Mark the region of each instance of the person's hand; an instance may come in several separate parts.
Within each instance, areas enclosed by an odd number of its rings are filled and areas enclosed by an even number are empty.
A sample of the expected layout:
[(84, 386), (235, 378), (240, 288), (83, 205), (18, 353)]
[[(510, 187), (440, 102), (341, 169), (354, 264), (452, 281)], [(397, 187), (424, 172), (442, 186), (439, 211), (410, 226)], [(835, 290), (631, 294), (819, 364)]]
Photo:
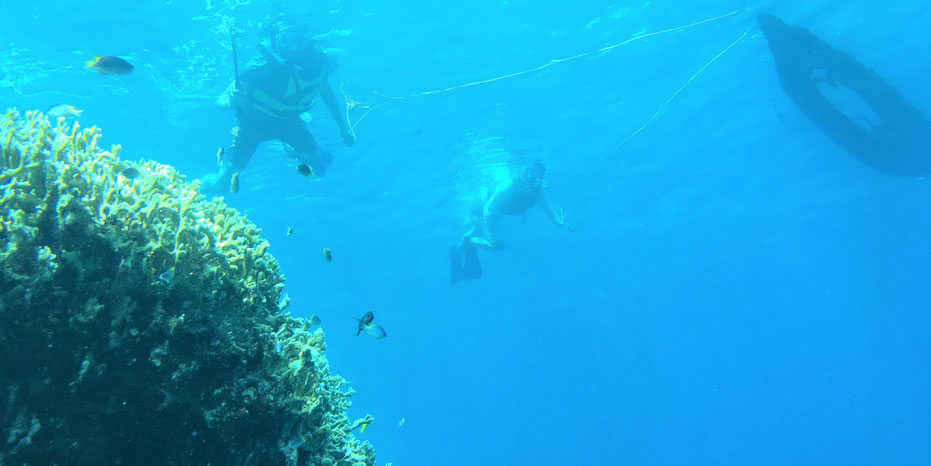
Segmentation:
[(230, 93), (223, 93), (216, 99), (215, 103), (218, 108), (223, 109), (227, 109), (231, 108), (231, 98)]
[(232, 86), (231, 88), (224, 92), (217, 98), (215, 102), (218, 107), (224, 109), (234, 109), (234, 106), (239, 104), (243, 93), (236, 86)]
[(347, 147), (351, 147), (354, 143), (355, 137), (351, 129), (345, 129), (341, 130), (341, 135), (344, 143)]

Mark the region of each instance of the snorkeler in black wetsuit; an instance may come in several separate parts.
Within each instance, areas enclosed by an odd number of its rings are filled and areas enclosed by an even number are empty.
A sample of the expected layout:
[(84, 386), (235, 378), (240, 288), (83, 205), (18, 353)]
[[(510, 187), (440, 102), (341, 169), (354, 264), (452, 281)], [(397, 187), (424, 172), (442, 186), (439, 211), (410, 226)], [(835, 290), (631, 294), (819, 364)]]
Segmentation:
[(260, 143), (269, 140), (278, 140), (291, 147), (290, 154), (313, 169), (317, 175), (323, 175), (334, 158), (332, 154), (322, 153), (300, 116), (309, 109), (315, 97), (319, 94), (339, 128), (344, 143), (350, 147), (354, 142), (354, 137), (328, 79), (333, 70), (325, 54), (318, 50), (306, 27), (298, 26), (286, 26), (277, 33), (272, 42), (273, 50), (261, 46), (264, 63), (248, 68), (217, 100), (218, 105), (234, 109), (239, 124), (232, 131), (233, 138), (231, 145), (224, 155), (219, 172), (205, 176), (201, 183), (202, 191), (219, 193), (228, 191), (233, 175), (244, 168)]
[(459, 243), (450, 250), (451, 273), (450, 278), (452, 285), (464, 280), (482, 278), (481, 266), (477, 254), (477, 248), (496, 251), (503, 250), (503, 243), (497, 235), (498, 222), (502, 215), (517, 216), (521, 215), (534, 206), (540, 206), (549, 217), (558, 225), (574, 231), (573, 226), (566, 222), (561, 210), (557, 213), (551, 206), (546, 198), (543, 177), (545, 173), (545, 165), (541, 160), (523, 168), (509, 180), (499, 184), (488, 198), (484, 200), (481, 210), (473, 215), (473, 226), (468, 230)]

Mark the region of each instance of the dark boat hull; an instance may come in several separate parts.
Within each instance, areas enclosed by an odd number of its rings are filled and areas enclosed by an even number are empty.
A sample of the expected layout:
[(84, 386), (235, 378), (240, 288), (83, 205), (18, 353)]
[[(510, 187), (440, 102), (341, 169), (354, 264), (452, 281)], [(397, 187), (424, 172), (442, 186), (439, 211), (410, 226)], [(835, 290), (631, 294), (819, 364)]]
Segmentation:
[[(831, 46), (804, 28), (789, 26), (773, 15), (759, 14), (759, 21), (773, 54), (781, 86), (789, 97), (816, 126), (854, 157), (879, 170), (894, 175), (908, 177), (922, 177), (931, 175), (931, 122), (896, 89), (852, 56)], [(819, 85), (837, 87), (844, 86), (864, 101), (882, 122), (862, 124), (847, 115), (819, 90)]]

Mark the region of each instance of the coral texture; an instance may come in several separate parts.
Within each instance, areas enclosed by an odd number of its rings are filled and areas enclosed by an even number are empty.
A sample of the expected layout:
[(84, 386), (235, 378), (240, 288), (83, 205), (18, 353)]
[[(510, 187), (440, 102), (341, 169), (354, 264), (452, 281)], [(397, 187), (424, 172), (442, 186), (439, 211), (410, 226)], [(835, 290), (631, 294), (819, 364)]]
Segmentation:
[(0, 121), (0, 399), (0, 464), (261, 464), (374, 465), (374, 449), (353, 437), (346, 413), (352, 392), (341, 377), (329, 373), (322, 330), (278, 307), (285, 281), (258, 228), (220, 199), (207, 200), (173, 168), (153, 162), (130, 163), (119, 158), (120, 145), (101, 150), (98, 129), (49, 122), (41, 113), (10, 111)]

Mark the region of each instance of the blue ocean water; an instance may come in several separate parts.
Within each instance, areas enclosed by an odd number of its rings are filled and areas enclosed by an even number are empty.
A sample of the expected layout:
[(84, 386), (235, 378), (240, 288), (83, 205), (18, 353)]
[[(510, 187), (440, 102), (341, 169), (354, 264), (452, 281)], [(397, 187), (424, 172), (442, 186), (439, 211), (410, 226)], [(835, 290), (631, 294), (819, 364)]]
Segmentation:
[[(177, 167), (193, 179), (216, 169), (216, 149), (227, 144), (235, 118), (212, 103), (233, 76), (228, 24), (235, 18), (241, 63), (255, 56), (263, 27), (279, 17), (309, 23), (340, 67), (330, 82), (358, 105), (348, 111), (358, 141), (346, 149), (321, 104), (311, 111), (310, 129), (338, 158), (323, 180), (302, 179), (277, 145), (262, 146), (241, 176), (242, 190), (225, 198), (263, 228), (288, 279), (293, 314), (321, 316), (332, 370), (354, 382), (353, 418), (370, 413), (377, 420), (361, 437), (374, 443), (380, 464), (410, 465), (629, 464), (931, 464), (931, 317), (931, 181), (890, 176), (857, 161), (811, 124), (780, 89), (771, 53), (755, 17), (762, 10), (808, 29), (878, 72), (926, 115), (931, 115), (931, 93), (927, 89), (930, 6), (925, 2), (646, 1), (565, 3), (520, 0), (487, 2), (238, 1), (90, 2), (3, 3), (0, 12), (8, 20), (0, 35), (0, 106), (32, 109), (67, 103), (84, 110), (81, 123), (104, 128), (104, 144), (121, 143), (124, 157), (154, 159)], [(578, 230), (559, 229), (538, 210), (505, 225), (506, 250), (482, 255), (484, 278), (450, 286), (447, 251), (463, 234), (470, 198), (499, 175), (502, 164), (524, 157), (546, 160), (549, 199)], [(121, 77), (96, 75), (83, 67), (95, 55), (119, 55), (136, 65), (134, 73)], [(734, 13), (725, 17), (512, 77), (508, 75), (652, 33)], [(389, 333), (383, 341), (355, 336), (355, 319), (370, 310)], [(503, 79), (427, 95), (417, 94), (496, 78)], [(322, 247), (333, 250), (333, 262), (323, 261)], [(411, 96), (375, 108), (393, 96)]]

